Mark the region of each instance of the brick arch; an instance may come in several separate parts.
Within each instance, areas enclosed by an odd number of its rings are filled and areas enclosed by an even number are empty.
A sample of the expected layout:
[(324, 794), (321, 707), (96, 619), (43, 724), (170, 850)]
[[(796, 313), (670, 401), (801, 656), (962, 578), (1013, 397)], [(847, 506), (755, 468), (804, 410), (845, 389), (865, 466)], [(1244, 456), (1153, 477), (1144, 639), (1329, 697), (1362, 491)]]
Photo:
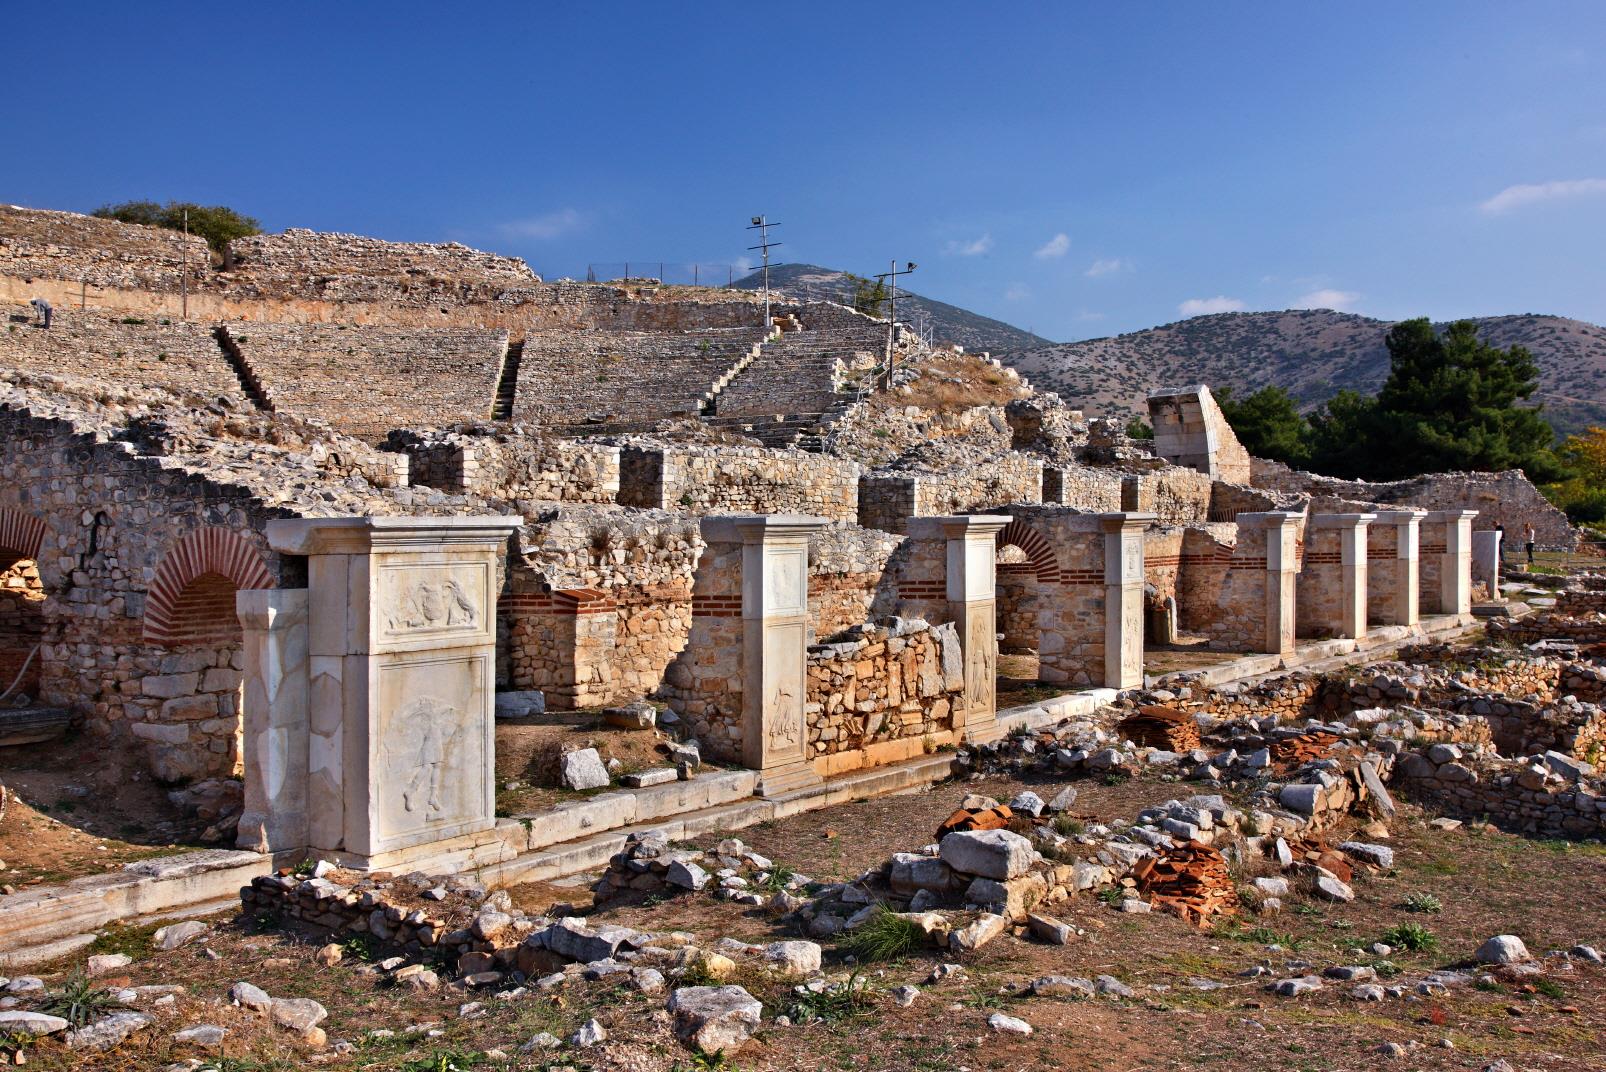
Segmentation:
[[(193, 530), (170, 548), (159, 564), (148, 593), (144, 617), (144, 639), (157, 644), (169, 644), (187, 637), (191, 623), (185, 620), (201, 612), (213, 616), (225, 615), (233, 623), (232, 594), (233, 590), (271, 588), (275, 582), (257, 549), (236, 531), (215, 527)], [(226, 607), (219, 603), (225, 596), (229, 601)]]
[(1061, 572), (1054, 550), (1041, 534), (1020, 519), (1013, 519), (997, 534), (996, 541), (999, 547), (1012, 545), (1020, 548), (1025, 554), (1030, 565), (1035, 569), (1037, 580), (1042, 583), (1060, 583)]
[(0, 551), (16, 552), (25, 558), (37, 560), (42, 547), (47, 526), (43, 520), (32, 515), (14, 509), (0, 507)]

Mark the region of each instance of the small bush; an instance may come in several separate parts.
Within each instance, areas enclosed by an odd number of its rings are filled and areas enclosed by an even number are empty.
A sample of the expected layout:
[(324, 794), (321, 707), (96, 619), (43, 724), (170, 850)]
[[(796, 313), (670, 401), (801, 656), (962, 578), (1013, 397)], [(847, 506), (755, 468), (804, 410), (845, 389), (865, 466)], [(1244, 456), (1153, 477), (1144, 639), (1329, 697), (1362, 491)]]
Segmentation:
[(49, 992), (45, 1000), (40, 1007), (43, 1012), (65, 1018), (74, 1028), (81, 1028), (121, 1005), (110, 991), (96, 986), (83, 974), (75, 973), (66, 979), (60, 987)]
[(1381, 936), (1381, 941), (1398, 949), (1403, 949), (1414, 952), (1430, 952), (1439, 945), (1436, 936), (1429, 930), (1419, 924), (1405, 923), (1390, 929)]
[(846, 982), (819, 993), (806, 990), (798, 995), (787, 1009), (787, 1014), (795, 1023), (808, 1023), (817, 1020), (829, 1024), (857, 1017), (870, 1009), (874, 1005), (867, 984), (861, 982), (859, 973), (855, 971)]
[(1404, 900), (1402, 907), (1407, 911), (1426, 914), (1437, 913), (1442, 910), (1442, 903), (1438, 897), (1430, 893), (1413, 893)]
[(912, 953), (924, 944), (925, 933), (918, 923), (882, 907), (872, 915), (871, 919), (840, 943), (840, 947), (863, 962), (892, 960)]

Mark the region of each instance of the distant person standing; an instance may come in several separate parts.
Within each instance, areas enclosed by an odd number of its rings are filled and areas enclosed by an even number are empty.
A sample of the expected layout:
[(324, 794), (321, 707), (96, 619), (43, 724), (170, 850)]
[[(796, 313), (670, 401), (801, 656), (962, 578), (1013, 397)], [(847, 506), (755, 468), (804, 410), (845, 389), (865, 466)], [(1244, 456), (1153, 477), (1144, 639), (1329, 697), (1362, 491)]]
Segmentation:
[(1535, 561), (1535, 550), (1536, 532), (1534, 527), (1530, 521), (1525, 525), (1524, 532), (1524, 541), (1528, 564), (1533, 565)]
[(53, 309), (49, 302), (42, 298), (34, 298), (29, 303), (34, 309), (40, 320), (40, 325), (45, 329), (49, 329), (52, 323)]
[(1497, 524), (1495, 531), (1497, 534), (1497, 546), (1498, 558), (1503, 568), (1506, 563), (1505, 530), (1503, 524)]

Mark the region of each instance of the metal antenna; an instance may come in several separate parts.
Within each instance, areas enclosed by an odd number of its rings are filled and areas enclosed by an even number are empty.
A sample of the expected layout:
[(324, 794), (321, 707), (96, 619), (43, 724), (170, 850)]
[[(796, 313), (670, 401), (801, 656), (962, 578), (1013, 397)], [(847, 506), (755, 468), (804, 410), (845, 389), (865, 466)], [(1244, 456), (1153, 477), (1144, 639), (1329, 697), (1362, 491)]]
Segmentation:
[(781, 225), (769, 222), (764, 215), (751, 216), (751, 223), (746, 229), (760, 231), (760, 244), (747, 249), (762, 251), (763, 267), (764, 323), (767, 331), (773, 327), (769, 281), (769, 250), (782, 244), (778, 242), (772, 243), (768, 240), (768, 228)]
[(906, 262), (906, 268), (899, 269), (895, 259), (890, 262), (891, 270), (887, 273), (881, 273), (873, 277), (879, 280), (891, 280), (890, 291), (889, 322), (886, 349), (886, 361), (887, 367), (886, 382), (890, 386), (894, 363), (894, 337), (896, 323), (897, 277), (912, 273), (918, 266), (913, 262)]

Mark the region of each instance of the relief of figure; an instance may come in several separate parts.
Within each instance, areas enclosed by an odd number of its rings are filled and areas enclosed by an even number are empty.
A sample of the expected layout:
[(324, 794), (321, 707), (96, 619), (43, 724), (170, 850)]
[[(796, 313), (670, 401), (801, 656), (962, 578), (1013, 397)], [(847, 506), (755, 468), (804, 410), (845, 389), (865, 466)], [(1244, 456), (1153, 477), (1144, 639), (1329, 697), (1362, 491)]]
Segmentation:
[(457, 710), (435, 697), (421, 696), (409, 703), (393, 721), (387, 750), (390, 754), (389, 770), (400, 778), (402, 803), (405, 811), (419, 815), (425, 822), (437, 818), (444, 810), (441, 799), (447, 756), (459, 722)]
[(796, 747), (801, 741), (800, 723), (801, 719), (800, 705), (796, 703), (797, 693), (792, 686), (784, 682), (776, 682), (770, 696), (766, 701), (764, 714), (769, 722), (768, 741), (771, 748), (778, 749)]
[(391, 631), (477, 625), (478, 608), (457, 579), (449, 578), (441, 582), (415, 580), (395, 590), (387, 616), (388, 627)]

